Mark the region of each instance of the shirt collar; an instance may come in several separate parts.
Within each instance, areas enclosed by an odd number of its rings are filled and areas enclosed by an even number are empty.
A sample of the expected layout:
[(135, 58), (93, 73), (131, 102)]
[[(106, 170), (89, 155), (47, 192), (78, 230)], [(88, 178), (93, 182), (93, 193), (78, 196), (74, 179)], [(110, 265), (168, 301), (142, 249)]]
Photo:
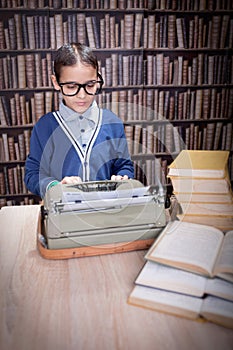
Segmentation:
[(59, 107), (59, 111), (64, 120), (67, 122), (74, 120), (80, 116), (82, 115), (85, 118), (92, 121), (96, 124), (98, 120), (99, 110), (99, 108), (95, 100), (94, 100), (91, 106), (82, 114), (76, 112), (70, 108), (65, 105), (63, 101), (62, 100)]

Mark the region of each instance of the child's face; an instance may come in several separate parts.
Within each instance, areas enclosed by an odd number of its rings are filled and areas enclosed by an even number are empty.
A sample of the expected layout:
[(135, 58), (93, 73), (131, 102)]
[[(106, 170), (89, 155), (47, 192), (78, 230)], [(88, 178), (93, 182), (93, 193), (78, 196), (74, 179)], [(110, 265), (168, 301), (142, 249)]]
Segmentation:
[[(60, 79), (59, 83), (73, 82), (81, 84), (84, 84), (90, 81), (97, 80), (97, 72), (95, 68), (89, 65), (84, 65), (80, 63), (75, 64), (77, 65), (69, 66), (64, 66), (60, 73)], [(89, 108), (93, 101), (95, 97), (94, 95), (89, 95), (85, 92), (83, 88), (81, 88), (77, 95), (73, 96), (67, 96), (63, 95), (63, 99), (65, 102), (66, 106), (77, 112), (82, 114)], [(55, 90), (61, 90), (61, 89), (56, 80), (55, 76), (52, 76), (52, 80)]]

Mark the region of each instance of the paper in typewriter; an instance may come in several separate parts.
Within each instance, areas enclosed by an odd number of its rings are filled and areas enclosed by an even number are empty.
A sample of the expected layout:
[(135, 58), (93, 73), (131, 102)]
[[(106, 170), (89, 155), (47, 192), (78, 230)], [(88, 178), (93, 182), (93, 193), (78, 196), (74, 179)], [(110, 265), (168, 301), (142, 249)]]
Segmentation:
[(63, 211), (70, 210), (88, 210), (110, 208), (146, 203), (150, 201), (151, 197), (147, 195), (149, 190), (149, 186), (147, 187), (143, 187), (129, 188), (120, 190), (108, 191), (94, 191), (86, 192), (78, 191), (80, 192), (71, 191), (63, 192), (62, 198), (64, 206), (63, 207)]

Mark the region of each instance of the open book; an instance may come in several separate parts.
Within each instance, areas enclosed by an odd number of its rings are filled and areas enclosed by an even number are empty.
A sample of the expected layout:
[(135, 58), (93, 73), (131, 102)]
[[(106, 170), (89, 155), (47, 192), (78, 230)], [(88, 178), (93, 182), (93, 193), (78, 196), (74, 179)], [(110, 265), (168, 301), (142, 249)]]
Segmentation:
[(209, 321), (222, 325), (226, 327), (233, 328), (233, 302), (223, 299), (211, 296), (207, 296), (206, 298), (198, 298), (193, 296), (182, 294), (172, 292), (138, 285), (136, 285), (128, 298), (128, 303), (138, 306), (149, 308), (158, 311), (164, 312), (178, 316), (186, 317), (192, 319), (198, 319), (201, 317)]
[(169, 223), (156, 240), (147, 253), (145, 257), (146, 259), (192, 272), (210, 277), (217, 276), (233, 282), (233, 231), (227, 232), (225, 236), (221, 231), (214, 227), (210, 226), (178, 221), (174, 221)]
[(140, 272), (135, 281), (136, 284), (165, 290), (179, 293), (186, 294), (198, 297), (202, 297), (207, 294), (229, 300), (233, 302), (233, 284), (218, 277), (214, 278), (210, 278), (189, 272), (164, 265), (151, 261), (147, 261)]

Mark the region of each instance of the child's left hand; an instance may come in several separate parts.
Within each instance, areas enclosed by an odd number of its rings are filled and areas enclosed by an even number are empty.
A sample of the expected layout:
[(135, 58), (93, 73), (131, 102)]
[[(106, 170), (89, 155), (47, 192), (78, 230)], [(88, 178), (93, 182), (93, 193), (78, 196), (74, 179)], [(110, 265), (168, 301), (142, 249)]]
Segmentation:
[(112, 175), (111, 178), (111, 180), (115, 181), (126, 180), (128, 179), (128, 176), (126, 175), (123, 176), (119, 175)]

